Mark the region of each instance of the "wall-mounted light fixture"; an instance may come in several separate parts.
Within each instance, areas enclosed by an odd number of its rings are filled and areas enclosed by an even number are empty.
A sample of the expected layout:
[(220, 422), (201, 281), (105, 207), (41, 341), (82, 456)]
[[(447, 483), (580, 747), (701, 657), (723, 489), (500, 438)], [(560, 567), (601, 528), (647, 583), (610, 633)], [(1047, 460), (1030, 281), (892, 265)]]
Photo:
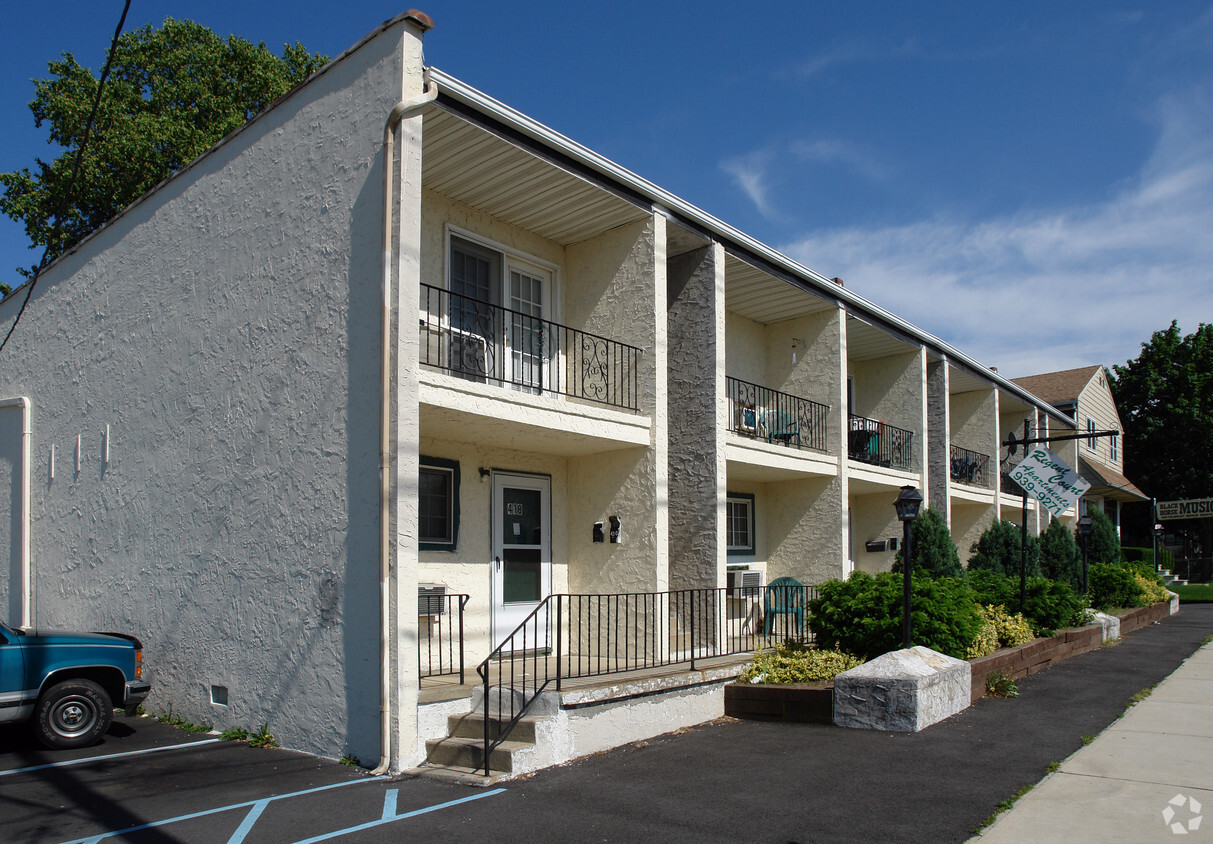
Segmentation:
[(619, 516), (608, 516), (610, 527), (610, 543), (617, 544), (621, 542), (621, 520)]
[(794, 337), (792, 340), (792, 363), (796, 365), (797, 359), (797, 355), (798, 349), (802, 349), (804, 346), (804, 339)]
[(491, 469), (484, 467), (479, 467), (478, 470), (480, 476), (482, 480), (490, 477), (491, 473)]

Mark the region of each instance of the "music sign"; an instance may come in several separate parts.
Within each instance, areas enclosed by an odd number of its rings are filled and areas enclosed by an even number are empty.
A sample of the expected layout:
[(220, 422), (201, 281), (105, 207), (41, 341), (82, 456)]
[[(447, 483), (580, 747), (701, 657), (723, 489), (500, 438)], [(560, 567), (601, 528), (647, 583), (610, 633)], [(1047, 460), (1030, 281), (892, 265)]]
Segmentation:
[(1074, 506), (1083, 493), (1090, 489), (1090, 484), (1055, 454), (1046, 448), (1036, 445), (1012, 471), (1010, 476), (1024, 490), (1056, 516), (1060, 517), (1064, 512)]

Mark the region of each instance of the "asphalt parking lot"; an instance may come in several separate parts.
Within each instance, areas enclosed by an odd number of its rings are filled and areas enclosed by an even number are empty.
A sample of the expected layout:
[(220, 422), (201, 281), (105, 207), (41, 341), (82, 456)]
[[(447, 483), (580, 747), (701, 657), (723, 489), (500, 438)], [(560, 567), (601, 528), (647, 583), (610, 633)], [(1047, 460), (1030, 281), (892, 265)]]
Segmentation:
[[(503, 784), (501, 789), (474, 789), (417, 778), (379, 779), (335, 762), (283, 750), (258, 749), (186, 733), (145, 718), (118, 717), (102, 744), (81, 751), (46, 752), (19, 728), (0, 729), (0, 840), (19, 842), (281, 842), (518, 841), (871, 842), (965, 841), (1002, 800), (1043, 777), (1050, 763), (1062, 760), (1115, 720), (1133, 696), (1167, 676), (1213, 632), (1213, 605), (1192, 605), (1165, 621), (1021, 681), (1018, 699), (979, 701), (963, 712), (915, 735), (727, 719), (617, 749)], [(1079, 825), (1071, 839), (1085, 840)]]

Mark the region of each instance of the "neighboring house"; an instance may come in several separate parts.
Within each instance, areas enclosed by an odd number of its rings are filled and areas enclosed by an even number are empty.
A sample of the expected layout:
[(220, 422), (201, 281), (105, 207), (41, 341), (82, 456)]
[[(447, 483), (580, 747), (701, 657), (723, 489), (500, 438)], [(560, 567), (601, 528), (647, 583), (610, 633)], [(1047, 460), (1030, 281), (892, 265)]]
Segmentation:
[[(136, 631), (157, 674), (149, 706), (219, 726), (268, 724), (283, 745), (331, 756), (349, 754), (396, 770), (419, 762), (447, 712), (421, 693), (463, 650), (471, 671), (523, 621), (547, 617), (555, 596), (586, 596), (577, 641), (545, 631), (515, 650), (571, 656), (606, 630), (631, 645), (645, 624), (647, 649), (672, 662), (722, 634), (695, 614), (719, 605), (752, 625), (753, 601), (728, 586), (742, 572), (762, 583), (788, 575), (805, 584), (891, 567), (900, 530), (892, 504), (902, 486), (915, 485), (944, 514), (962, 551), (998, 518), (1021, 519), (1020, 498), (999, 488), (1005, 433), (1023, 426), (1069, 428), (1069, 417), (964, 353), (522, 114), (422, 62), (425, 16), (413, 11), (388, 22), (54, 263), (40, 279), (0, 369), (0, 489), (8, 493), (0, 582), (13, 623)], [(13, 324), (22, 290), (0, 302), (0, 330)], [(670, 730), (672, 713), (635, 729)], [(1041, 511), (1029, 503), (1029, 529), (1041, 530)], [(645, 692), (644, 705), (659, 706), (670, 696)]]
[(1073, 419), (1078, 433), (1119, 432), (1114, 435), (1080, 439), (1068, 447), (1078, 471), (1092, 486), (1082, 498), (1084, 507), (1099, 506), (1120, 530), (1120, 506), (1126, 502), (1149, 501), (1149, 497), (1124, 476), (1124, 453), (1123, 428), (1104, 367), (1095, 365), (1014, 379), (1017, 384), (1050, 404)]

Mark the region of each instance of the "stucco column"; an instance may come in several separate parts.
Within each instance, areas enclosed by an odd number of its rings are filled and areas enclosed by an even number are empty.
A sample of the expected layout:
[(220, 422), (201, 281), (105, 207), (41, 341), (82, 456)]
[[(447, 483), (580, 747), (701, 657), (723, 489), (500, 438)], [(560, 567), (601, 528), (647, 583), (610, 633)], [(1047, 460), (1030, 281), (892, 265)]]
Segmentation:
[(948, 364), (946, 359), (928, 363), (926, 373), (927, 413), (927, 437), (926, 472), (930, 494), (928, 504), (938, 510), (950, 527), (951, 521), (949, 502), (949, 485), (950, 481), (949, 462), (950, 455), (949, 380)]
[(669, 511), (669, 581), (671, 589), (715, 587), (723, 577), (726, 549), (723, 539), (726, 467), (723, 431), (726, 423), (724, 401), (724, 253), (718, 243), (671, 259), (667, 266), (667, 390), (670, 409), (668, 461)]
[[(418, 378), (418, 293), (421, 276), (421, 202), (423, 117), (419, 114), (402, 120), (397, 131), (394, 191), (399, 200), (395, 205), (392, 299), (389, 303), (395, 312), (391, 357), (394, 426), (389, 543), (391, 571), (387, 586), (390, 598), (385, 635), (389, 643), (386, 680), (389, 736), (388, 762), (393, 773), (412, 763), (417, 751), (418, 656), (417, 651), (418, 515), (417, 492), (419, 445)], [(400, 42), (401, 100), (414, 97), (423, 91), (422, 36), (425, 22), (406, 19)], [(394, 162), (382, 162), (390, 169)]]

